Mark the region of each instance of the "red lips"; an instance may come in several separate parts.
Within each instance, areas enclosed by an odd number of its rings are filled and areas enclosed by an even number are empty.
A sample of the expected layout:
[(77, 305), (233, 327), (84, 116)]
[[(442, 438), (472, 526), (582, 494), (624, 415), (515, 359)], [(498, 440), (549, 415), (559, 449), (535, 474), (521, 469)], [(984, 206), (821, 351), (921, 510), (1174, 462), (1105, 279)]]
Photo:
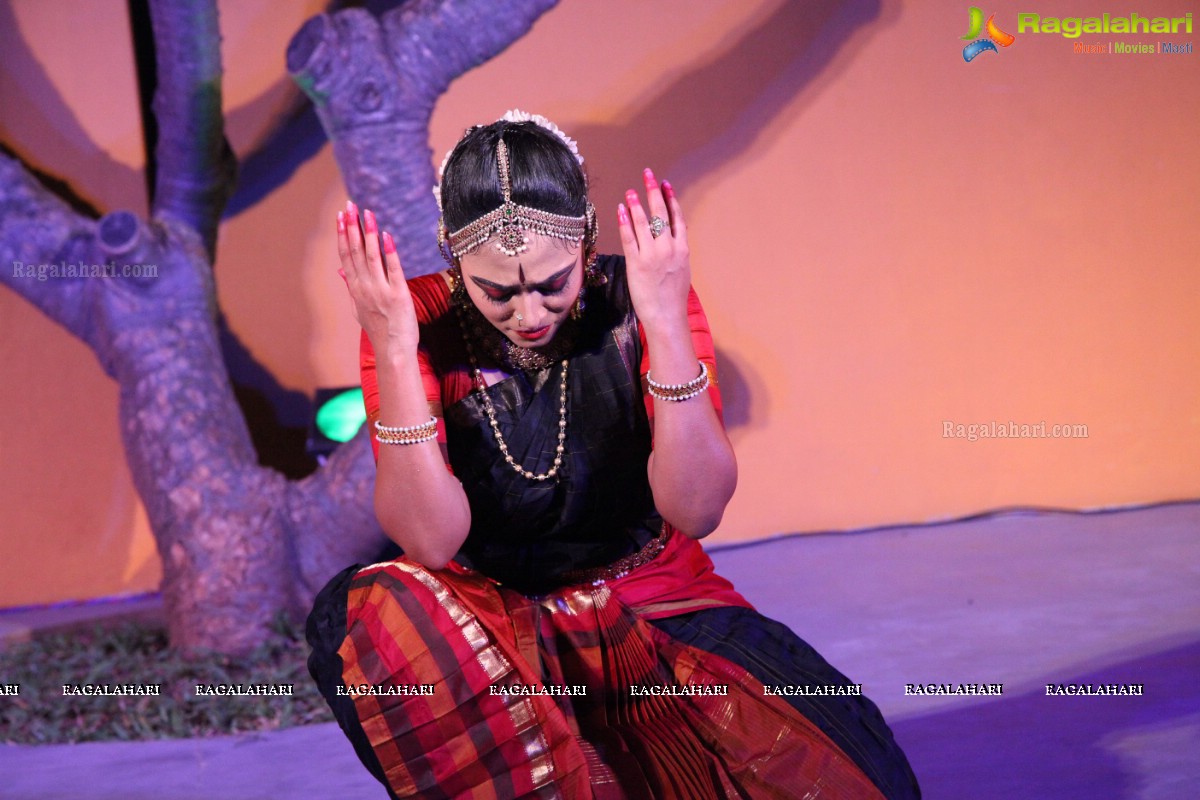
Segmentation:
[(523, 339), (529, 341), (536, 341), (542, 339), (551, 331), (551, 325), (546, 325), (540, 328), (528, 331), (517, 330), (516, 334)]

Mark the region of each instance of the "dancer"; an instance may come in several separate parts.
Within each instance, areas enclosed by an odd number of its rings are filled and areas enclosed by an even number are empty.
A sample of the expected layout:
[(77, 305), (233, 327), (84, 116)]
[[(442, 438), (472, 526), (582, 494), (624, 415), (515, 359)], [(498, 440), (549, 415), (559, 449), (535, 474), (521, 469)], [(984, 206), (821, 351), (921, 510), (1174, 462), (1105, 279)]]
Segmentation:
[(912, 772), (875, 706), (785, 626), (759, 615), (714, 569), (698, 540), (716, 528), (735, 487), (737, 463), (721, 422), (718, 370), (707, 323), (691, 283), (686, 222), (675, 189), (644, 171), (645, 200), (630, 190), (615, 216), (625, 257), (596, 255), (596, 218), (576, 144), (546, 119), (512, 111), (496, 123), (470, 128), (448, 155), (439, 174), (440, 242), (449, 270), (405, 281), (392, 238), (350, 203), (336, 222), (341, 269), (360, 325), (362, 382), (377, 466), (375, 505), (380, 524), (405, 556), (340, 573), (321, 593), (309, 621), (310, 669), (361, 759), (394, 797), (732, 798), (907, 798), (920, 796)]

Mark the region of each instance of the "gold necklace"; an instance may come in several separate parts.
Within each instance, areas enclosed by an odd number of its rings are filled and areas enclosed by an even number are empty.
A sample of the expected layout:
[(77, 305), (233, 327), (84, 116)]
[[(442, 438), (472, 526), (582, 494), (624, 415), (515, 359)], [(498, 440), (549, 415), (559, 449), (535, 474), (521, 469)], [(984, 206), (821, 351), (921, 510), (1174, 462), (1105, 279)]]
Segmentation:
[(486, 386), (476, 358), (473, 345), (468, 335), (463, 306), (459, 303), (456, 307), (461, 331), (473, 377), (473, 387), (479, 394), (495, 440), (507, 464), (517, 473), (530, 480), (545, 481), (556, 477), (562, 464), (565, 448), (567, 417), (567, 403), (568, 359), (564, 357), (561, 362), (560, 403), (557, 442), (555, 456), (552, 466), (547, 472), (539, 474), (531, 472), (518, 463), (511, 454), (500, 430), (494, 407), (486, 390)]

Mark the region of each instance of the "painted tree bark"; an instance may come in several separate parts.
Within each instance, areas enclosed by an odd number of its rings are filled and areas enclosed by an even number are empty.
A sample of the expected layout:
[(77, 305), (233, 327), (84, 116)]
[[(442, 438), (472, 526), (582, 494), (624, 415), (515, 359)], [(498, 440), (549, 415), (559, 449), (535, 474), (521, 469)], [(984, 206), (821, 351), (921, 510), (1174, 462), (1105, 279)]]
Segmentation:
[[(352, 198), (362, 208), (370, 208), (396, 241), (406, 276), (413, 277), (446, 268), (436, 248), (437, 207), (432, 195), (435, 177), (427, 130), (435, 103), (454, 79), (496, 55), (527, 32), (536, 20), (558, 0), (511, 0), (500, 5), (492, 0), (413, 0), (375, 18), (364, 10), (352, 9), (313, 18), (294, 37), (288, 49), (288, 70), (314, 103)], [(501, 111), (480, 110), (498, 116)]]
[[(237, 652), (252, 648), (280, 610), (299, 618), (320, 586), (341, 567), (374, 556), (385, 542), (373, 514), (374, 467), (364, 432), (337, 450), (317, 472), (297, 482), (259, 464), (244, 418), (237, 406), (218, 342), (213, 262), (218, 222), (233, 187), (235, 163), (223, 135), (219, 28), (215, 0), (151, 0), (150, 8), (160, 77), (153, 107), (159, 127), (155, 194), (148, 221), (119, 209), (97, 220), (78, 212), (41, 185), (19, 162), (0, 153), (0, 262), (15, 268), (0, 270), (0, 280), (89, 347), (120, 388), (119, 421), (126, 456), (164, 563), (162, 588), (173, 646)], [(416, 0), (376, 18), (359, 9), (316, 17), (302, 28), (289, 49), (289, 67), (316, 102), (352, 197), (377, 211), (393, 232), (410, 275), (437, 269), (428, 124), (435, 101), (454, 78), (503, 50), (553, 4), (553, 0), (504, 4)], [(22, 273), (37, 264), (102, 265), (109, 276), (40, 281)]]

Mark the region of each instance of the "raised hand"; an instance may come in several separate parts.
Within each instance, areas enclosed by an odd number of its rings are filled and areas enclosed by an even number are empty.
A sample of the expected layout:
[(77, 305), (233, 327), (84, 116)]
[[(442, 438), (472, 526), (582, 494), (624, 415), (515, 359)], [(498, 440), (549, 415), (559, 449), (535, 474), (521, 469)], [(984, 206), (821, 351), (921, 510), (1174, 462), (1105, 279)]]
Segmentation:
[(367, 334), (378, 355), (393, 347), (403, 348), (399, 352), (416, 352), (419, 334), (416, 316), (393, 239), (388, 232), (379, 235), (375, 215), (369, 210), (363, 211), (361, 227), (358, 208), (348, 200), (346, 211), (337, 214), (337, 243), (341, 266), (339, 273), (344, 280), (349, 293), (355, 318)]
[(648, 328), (664, 324), (686, 324), (688, 295), (691, 279), (686, 226), (680, 205), (671, 184), (665, 180), (660, 186), (652, 171), (648, 168), (642, 173), (648, 204), (643, 208), (636, 190), (627, 190), (625, 203), (618, 206), (618, 228), (626, 261), (630, 296), (639, 319)]

